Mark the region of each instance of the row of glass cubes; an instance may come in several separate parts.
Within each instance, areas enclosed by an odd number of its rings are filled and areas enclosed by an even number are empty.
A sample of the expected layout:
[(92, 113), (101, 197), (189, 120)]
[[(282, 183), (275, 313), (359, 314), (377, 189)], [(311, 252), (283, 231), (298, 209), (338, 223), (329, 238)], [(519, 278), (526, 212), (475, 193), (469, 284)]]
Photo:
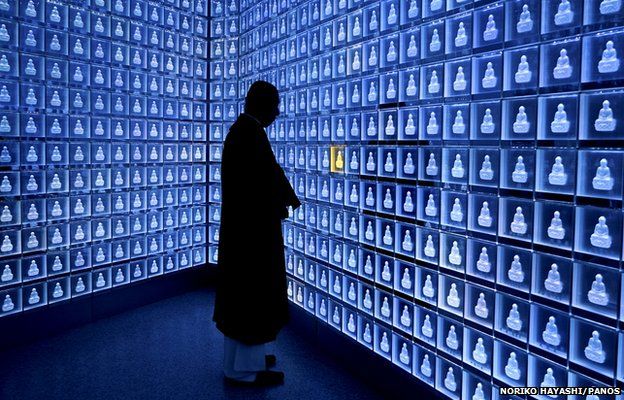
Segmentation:
[[(0, 317), (62, 301), (119, 286), (186, 268), (204, 264), (206, 259), (206, 250), (204, 246), (198, 246), (191, 249), (181, 249), (174, 253), (153, 256), (140, 260), (108, 267), (93, 266), (93, 270), (76, 271), (59, 277), (51, 276), (46, 280), (32, 282), (2, 290), (0, 290), (0, 296), (2, 303)], [(4, 278), (8, 275), (7, 265), (12, 265), (3, 263)], [(61, 253), (59, 257), (64, 257)]]
[[(343, 42), (349, 43), (399, 29), (404, 29), (425, 19), (431, 21), (437, 17), (444, 18), (444, 22), (458, 26), (463, 21), (464, 34), (469, 38), (474, 37), (473, 47), (487, 46), (505, 41), (528, 39), (540, 34), (548, 34), (561, 30), (573, 30), (585, 26), (593, 26), (601, 24), (615, 24), (622, 21), (621, 14), (622, 4), (616, 0), (603, 0), (592, 2), (584, 2), (580, 0), (559, 0), (544, 2), (538, 0), (477, 2), (470, 0), (396, 0), (380, 2), (361, 0), (342, 0), (330, 1), (321, 0), (286, 4), (275, 1), (254, 5), (241, 13), (240, 24), (243, 37), (250, 30), (259, 36), (257, 46), (265, 46), (269, 40), (290, 36), (319, 26), (320, 42), (326, 45), (327, 31), (335, 46)], [(223, 26), (231, 28), (233, 18), (223, 19), (213, 17), (214, 25), (211, 37), (217, 38), (224, 34)]]
[[(442, 392), (447, 396), (455, 399), (475, 397), (476, 399), (497, 398), (499, 388), (490, 384), (490, 379), (467, 371), (463, 365), (471, 365), (471, 371), (479, 370), (494, 377), (496, 385), (527, 386), (536, 387), (566, 385), (608, 386), (584, 375), (557, 365), (552, 359), (548, 359), (484, 334), (480, 331), (466, 326), (456, 326), (454, 320), (416, 306), (415, 312), (402, 315), (403, 322), (408, 322), (423, 323), (426, 332), (442, 330), (436, 341), (434, 333), (430, 339), (421, 333), (415, 343), (405, 337), (410, 335), (400, 321), (391, 329), (390, 322), (380, 323), (381, 318), (373, 320), (373, 315), (345, 304), (326, 294), (296, 280), (289, 280), (289, 296), (292, 301), (338, 330)], [(594, 351), (601, 356), (600, 351), (594, 349), (602, 339), (595, 326), (580, 319), (573, 318), (570, 322), (575, 332), (572, 336), (576, 343), (569, 348), (576, 362), (584, 365), (597, 363), (587, 357), (587, 353), (594, 357)], [(603, 331), (614, 346), (621, 346), (624, 342), (624, 337), (614, 332)], [(546, 315), (545, 325), (551, 324), (536, 337), (552, 332), (554, 322), (547, 315), (549, 310), (543, 310)], [(622, 379), (622, 368), (617, 369), (617, 378)], [(614, 376), (614, 372), (608, 371), (606, 375)]]
[[(0, 165), (23, 166), (31, 166), (55, 165), (60, 166), (90, 164), (128, 164), (175, 162), (188, 163), (192, 162), (201, 163), (206, 161), (206, 145), (200, 142), (194, 143), (156, 143), (146, 144), (142, 143), (114, 142), (94, 143), (73, 141), (69, 142), (65, 141), (29, 141), (24, 138), (21, 142), (10, 141), (4, 142), (0, 140), (1, 149), (0, 154)], [(168, 168), (176, 169), (176, 166)]]

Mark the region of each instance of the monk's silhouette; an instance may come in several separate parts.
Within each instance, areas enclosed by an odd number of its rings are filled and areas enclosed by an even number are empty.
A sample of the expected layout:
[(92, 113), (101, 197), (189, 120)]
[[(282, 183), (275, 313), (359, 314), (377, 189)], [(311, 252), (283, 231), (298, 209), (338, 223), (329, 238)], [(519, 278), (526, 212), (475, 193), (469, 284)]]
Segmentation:
[(281, 220), (288, 216), (288, 205), (298, 209), (300, 203), (282, 169), (276, 161), (264, 128), (270, 125), (279, 114), (279, 94), (274, 85), (264, 81), (256, 81), (250, 87), (246, 97), (244, 111), (231, 127), (226, 137), (222, 155), (222, 197), (219, 242), (218, 276), (215, 307), (213, 319), (225, 338), (224, 372), (227, 383), (240, 385), (265, 386), (283, 383), (284, 373), (267, 369), (275, 363), (275, 355), (266, 355), (265, 344), (274, 341), (278, 333), (288, 320), (288, 302)]

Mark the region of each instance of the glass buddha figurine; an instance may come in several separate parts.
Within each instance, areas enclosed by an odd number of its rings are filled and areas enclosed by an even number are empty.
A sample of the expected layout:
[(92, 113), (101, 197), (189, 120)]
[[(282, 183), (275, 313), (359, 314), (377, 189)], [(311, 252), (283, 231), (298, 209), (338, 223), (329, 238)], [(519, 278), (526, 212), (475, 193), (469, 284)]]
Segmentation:
[(442, 0), (430, 0), (430, 5), (429, 7), (432, 12), (441, 10), (444, 4), (444, 1)]
[(599, 7), (600, 11), (600, 13), (604, 15), (616, 13), (620, 11), (621, 7), (621, 0), (602, 0)]
[(388, 353), (390, 349), (389, 340), (388, 342), (387, 332), (383, 332), (382, 338), (380, 344), (380, 348), (383, 352)]
[[(557, 386), (555, 378), (553, 375), (554, 371), (553, 372), (552, 368), (547, 368), (546, 372), (543, 378), (543, 380), (540, 384), (540, 387), (553, 387)], [(557, 397), (554, 395), (548, 395), (551, 397)]]
[(457, 339), (456, 329), (455, 326), (451, 325), (445, 341), (446, 341), (446, 345), (450, 348), (454, 350), (457, 350), (459, 346), (459, 343)]
[(531, 79), (532, 73), (530, 70), (526, 55), (522, 55), (518, 67), (517, 71), (515, 74), (515, 82), (519, 84), (522, 83), (528, 83)]
[(11, 41), (10, 40), (10, 35), (6, 26), (6, 24), (1, 24), (0, 27), (0, 41), (5, 42)]
[(512, 304), (512, 308), (510, 309), (508, 317), (506, 319), (506, 326), (510, 329), (516, 331), (520, 331), (522, 327), (522, 322), (519, 315), (518, 308), (517, 304), (513, 303), (515, 304)]
[(431, 324), (430, 317), (429, 315), (425, 315), (425, 316), (422, 327), (421, 326), (421, 331), (424, 336), (430, 338), (433, 336), (433, 329)]
[(510, 225), (512, 233), (516, 233), (517, 234), (522, 235), (526, 234), (528, 226), (525, 222), (524, 216), (522, 212), (522, 207), (517, 207), (514, 215), (513, 220)]
[(524, 106), (519, 106), (518, 113), (517, 113), (515, 122), (513, 124), (513, 133), (528, 133), (530, 126), (525, 110), (526, 110)]
[(481, 180), (485, 180), (488, 181), (492, 180), (494, 175), (494, 171), (492, 169), (489, 155), (485, 155), (482, 164), (482, 166), (479, 172), (479, 176)]
[(390, 308), (387, 297), (384, 297), (381, 308), (381, 313), (383, 317), (389, 318), (391, 314)]
[(434, 53), (440, 51), (441, 47), (441, 44), (439, 36), (438, 30), (434, 28), (432, 34), (431, 43), (430, 41), (429, 48), (430, 52)]
[(525, 274), (522, 269), (522, 265), (520, 259), (518, 255), (514, 255), (510, 268), (508, 271), (507, 275), (510, 280), (517, 283), (523, 283)]
[(372, 81), (370, 84), (368, 96), (368, 101), (372, 103), (377, 101), (377, 92), (374, 81), (373, 83)]
[(472, 353), (472, 356), (474, 360), (481, 364), (485, 364), (487, 361), (487, 355), (485, 351), (485, 348), (483, 344), (483, 339), (479, 337), (476, 342), (475, 347)]
[(464, 171), (463, 165), (460, 154), (456, 154), (453, 166), (451, 170), (451, 174), (453, 178), (457, 178), (459, 179), (464, 177), (465, 169)]
[(434, 153), (430, 153), (428, 164), (426, 168), (426, 174), (430, 176), (436, 176), (438, 173), (438, 168), (436, 164), (435, 157)]
[(404, 131), (405, 135), (410, 136), (414, 135), (416, 127), (415, 129), (414, 121), (412, 113), (409, 113), (408, 116), (407, 123), (406, 121), (406, 126), (404, 127)]
[(431, 94), (435, 94), (439, 92), (440, 90), (440, 85), (438, 81), (437, 70), (436, 72), (435, 70), (431, 72), (431, 76), (430, 81), (428, 85), (428, 92)]
[(390, 230), (390, 226), (388, 225), (387, 224), (383, 238), (383, 243), (388, 246), (392, 245), (393, 243), (393, 238)]
[(495, 75), (495, 71), (494, 71), (492, 62), (488, 62), (486, 65), (486, 69), (484, 75), (482, 79), (482, 86), (484, 89), (488, 89), (493, 88), (495, 87), (497, 83), (497, 79)]
[(13, 245), (8, 235), (5, 235), (1, 246), (0, 247), (0, 251), (4, 252), (8, 252), (12, 251), (14, 246)]
[(480, 317), (485, 319), (488, 318), (489, 312), (487, 305), (485, 300), (484, 293), (480, 293), (477, 302), (476, 306), (474, 308), (475, 314)]
[(491, 264), (489, 260), (489, 258), (486, 247), (482, 247), (481, 252), (479, 255), (479, 259), (477, 262), (477, 270), (478, 270), (484, 273), (489, 273), (491, 270)]
[(391, 39), (386, 57), (386, 61), (388, 62), (392, 62), (396, 61), (397, 55), (396, 49), (394, 43)]
[(368, 65), (372, 67), (376, 65), (377, 63), (377, 59), (376, 50), (375, 46), (371, 46), (371, 48), (368, 61)]
[(439, 128), (438, 126), (435, 112), (431, 112), (426, 130), (428, 135), (437, 135), (438, 133)]
[[(423, 361), (420, 367), (420, 370), (423, 375), (427, 377), (431, 377), (432, 372), (428, 354), (424, 354)], [(8, 294), (7, 297), (9, 297)]]
[(486, 134), (490, 134), (494, 132), (494, 127), (493, 118), (491, 114), (491, 111), (488, 107), (485, 111), (481, 125), (480, 124), (481, 133)]
[(518, 156), (517, 161), (515, 165), (514, 171), (512, 173), (512, 181), (515, 183), (526, 183), (528, 179), (528, 174), (525, 169), (525, 166), (523, 162), (523, 158), (522, 156)]
[(434, 197), (433, 194), (429, 194), (426, 207), (425, 208), (425, 215), (431, 217), (435, 217), (437, 214), (437, 208), (435, 205)]
[(411, 35), (410, 38), (410, 40), (408, 44), (407, 55), (409, 57), (416, 57), (418, 52), (415, 37), (415, 35)]
[(561, 341), (561, 337), (558, 333), (558, 329), (556, 324), (555, 317), (550, 316), (547, 323), (544, 331), (542, 331), (542, 338), (544, 342), (548, 344), (556, 347), (560, 345)]
[(560, 0), (557, 12), (554, 17), (554, 22), (556, 26), (560, 26), (565, 25), (572, 23), (574, 15), (573, 11), (571, 10), (571, 6), (569, 0)]
[(395, 99), (396, 97), (396, 89), (392, 78), (389, 79), (388, 87), (386, 93), (386, 98), (389, 100)]
[(411, 252), (413, 249), (413, 243), (411, 237), (410, 231), (406, 229), (402, 245), (402, 249), (407, 252)]
[(593, 232), (590, 237), (590, 242), (592, 246), (604, 249), (609, 249), (612, 243), (612, 239), (609, 234), (609, 230), (606, 224), (606, 219), (604, 216), (600, 216)]
[(559, 103), (557, 107), (554, 118), (550, 125), (552, 133), (567, 133), (570, 127), (570, 123), (567, 119), (567, 114), (563, 104)]
[(613, 117), (613, 112), (610, 107), (610, 103), (609, 100), (603, 100), (602, 107), (599, 111), (598, 119), (595, 120), (594, 125), (595, 130), (599, 132), (611, 132), (615, 130), (616, 125), (616, 121)]
[(456, 36), (454, 40), (455, 46), (459, 48), (464, 46), (467, 45), (468, 39), (466, 34), (466, 30), (463, 22), (460, 21), (458, 27), (458, 28)]
[(1, 282), (6, 282), (10, 281), (14, 278), (14, 274), (13, 274), (9, 265), (5, 265), (4, 268), (2, 275), (0, 279)]
[(563, 288), (563, 284), (560, 278), (560, 274), (558, 270), (558, 266), (556, 263), (552, 263), (548, 275), (544, 282), (544, 286), (547, 291), (558, 294), (562, 292)]
[(558, 240), (562, 240), (565, 235), (565, 230), (562, 226), (562, 222), (560, 218), (560, 211), (555, 211), (552, 220), (551, 218), (551, 223), (547, 230), (547, 234), (549, 238)]
[(610, 40), (606, 42), (605, 48), (602, 53), (602, 57), (598, 64), (598, 69), (601, 74), (617, 72), (620, 65), (620, 61), (617, 56), (617, 52), (614, 46), (614, 42)]
[(569, 58), (567, 54), (567, 50), (565, 48), (561, 48), (559, 57), (558, 57), (556, 65), (553, 70), (553, 75), (554, 79), (566, 79), (571, 77), (573, 69), (570, 64)]
[(463, 134), (465, 133), (465, 129), (466, 127), (463, 121), (462, 111), (461, 110), (457, 110), (455, 120), (452, 126), (452, 130), (454, 134)]
[(423, 296), (427, 297), (431, 299), (433, 298), (435, 294), (435, 290), (432, 283), (431, 277), (430, 275), (426, 275), (426, 277), (424, 285), (422, 289)]
[(361, 64), (359, 54), (360, 53), (356, 50), (354, 53), (353, 57), (352, 66), (352, 70), (357, 71), (360, 69)]
[(597, 190), (601, 190), (606, 191), (612, 190), (614, 185), (614, 180), (611, 176), (610, 171), (607, 160), (604, 158), (600, 160), (595, 176), (592, 180), (592, 187)]
[(385, 197), (383, 203), (384, 208), (389, 209), (391, 209), (393, 206), (393, 202), (390, 188), (386, 189)]
[(411, 97), (416, 95), (416, 85), (414, 77), (413, 73), (412, 75), (411, 73), (408, 80), (408, 84), (406, 90), (406, 95)]
[(415, 167), (413, 161), (411, 153), (407, 153), (405, 163), (403, 167), (403, 172), (408, 175), (412, 175), (415, 171)]
[(412, 282), (411, 277), (407, 268), (405, 268), (402, 279), (401, 280), (401, 285), (404, 289), (409, 290), (412, 288)]
[(403, 364), (408, 365), (409, 365), (410, 359), (409, 353), (407, 349), (407, 344), (405, 343), (403, 343), (401, 351), (399, 357), (399, 359)]
[(450, 217), (452, 221), (457, 222), (462, 222), (463, 218), (463, 213), (461, 209), (461, 206), (460, 201), (458, 198), (454, 198), (454, 203), (452, 207), (452, 211), (450, 213)]
[(606, 356), (605, 352), (602, 348), (602, 343), (598, 331), (594, 330), (588, 342), (588, 345), (585, 347), (584, 352), (585, 357), (590, 360), (601, 364), (605, 362)]
[(451, 287), (450, 288), (449, 293), (446, 299), (449, 306), (455, 308), (459, 308), (460, 304), (460, 298), (459, 298), (455, 283), (451, 283)]
[(416, 0), (411, 0), (409, 5), (408, 12), (408, 18), (413, 19), (411, 18), (416, 18), (418, 15), (419, 8)]
[(458, 66), (457, 72), (456, 75), (455, 80), (453, 83), (453, 89), (456, 91), (463, 91), (465, 90), (467, 86), (467, 82), (466, 82), (462, 66)]
[(485, 25), (485, 31), (483, 31), (483, 41), (488, 42), (494, 40), (498, 37), (498, 29), (496, 29), (496, 22), (494, 21), (494, 17), (491, 13), (488, 17), (487, 23)]
[(519, 20), (516, 25), (516, 29), (517, 33), (522, 33), (531, 31), (533, 28), (533, 23), (529, 9), (529, 6), (525, 3), (522, 8), (522, 12), (521, 12)]
[(449, 367), (445, 378), (444, 380), (444, 384), (445, 388), (452, 392), (453, 392), (457, 389), (457, 385), (455, 379), (452, 367)]
[(567, 175), (564, 171), (564, 167), (562, 163), (562, 159), (559, 155), (555, 157), (555, 162), (552, 167), (551, 172), (548, 177), (548, 182), (552, 185), (564, 186), (567, 182)]
[(448, 259), (450, 264), (458, 266), (461, 265), (462, 259), (458, 246), (458, 244), (455, 240), (452, 245)]
[(603, 278), (601, 274), (596, 274), (593, 282), (592, 283), (591, 288), (588, 292), (587, 296), (589, 301), (593, 304), (604, 306), (608, 305), (609, 301), (609, 295), (606, 291), (606, 287), (603, 281)]

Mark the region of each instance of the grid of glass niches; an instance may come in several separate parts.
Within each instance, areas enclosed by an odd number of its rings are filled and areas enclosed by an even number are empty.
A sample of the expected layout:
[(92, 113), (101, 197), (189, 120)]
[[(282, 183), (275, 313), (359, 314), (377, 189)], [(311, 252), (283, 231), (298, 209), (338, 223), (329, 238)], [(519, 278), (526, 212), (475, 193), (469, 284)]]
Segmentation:
[(56, 1), (30, 0), (0, 0), (0, 253), (0, 317), (201, 264), (206, 262), (207, 129), (208, 10), (204, 0), (121, 1), (117, 0)]
[(211, 133), (221, 136), (240, 108), (242, 97), (252, 82), (260, 78), (274, 83), (281, 93), (280, 116), (267, 130), (277, 157), (303, 204), (284, 226), (290, 300), (451, 398), (494, 399), (500, 386), (608, 386), (624, 381), (624, 363), (618, 357), (624, 347), (622, 296), (622, 223), (623, 135), (619, 125), (623, 115), (624, 49), (623, 6), (619, 0), (577, 1), (364, 0), (258, 1), (240, 1), (238, 43), (221, 43), (219, 51), (232, 53), (210, 63), (210, 75), (237, 73), (241, 78), (238, 87), (221, 86), (219, 108), (211, 109)]

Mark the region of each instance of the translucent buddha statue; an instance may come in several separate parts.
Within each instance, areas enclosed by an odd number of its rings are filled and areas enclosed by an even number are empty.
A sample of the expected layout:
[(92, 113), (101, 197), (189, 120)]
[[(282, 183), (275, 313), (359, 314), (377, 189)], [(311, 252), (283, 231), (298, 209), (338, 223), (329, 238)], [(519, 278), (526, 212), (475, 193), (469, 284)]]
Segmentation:
[(380, 349), (384, 352), (388, 353), (390, 349), (389, 340), (388, 342), (387, 332), (383, 332), (382, 337), (380, 344)]
[(10, 35), (6, 26), (6, 24), (1, 24), (0, 27), (0, 41), (5, 42), (11, 41), (10, 40)]
[(531, 31), (533, 28), (533, 20), (531, 19), (531, 15), (529, 10), (529, 6), (525, 3), (522, 8), (522, 11), (520, 15), (519, 20), (516, 25), (516, 29), (517, 33), (522, 33)]
[(614, 184), (614, 180), (611, 176), (610, 171), (607, 160), (607, 159), (602, 158), (599, 163), (599, 167), (597, 168), (595, 176), (592, 180), (592, 187), (597, 190), (603, 190), (608, 191), (613, 189)]
[(454, 122), (452, 126), (452, 130), (454, 134), (464, 134), (465, 132), (466, 127), (463, 121), (462, 111), (461, 110), (457, 110)]
[(389, 318), (391, 314), (390, 308), (387, 297), (384, 297), (381, 308), (381, 313), (383, 317)]
[(441, 10), (444, 4), (444, 1), (442, 0), (430, 0), (430, 2), (429, 7), (432, 12)]
[(389, 100), (395, 99), (396, 97), (396, 90), (393, 79), (391, 78), (390, 77), (386, 93), (386, 98)]
[(369, 241), (373, 241), (374, 239), (374, 234), (371, 221), (369, 221), (365, 232), (365, 239)]
[(609, 295), (606, 291), (606, 287), (603, 282), (603, 278), (601, 274), (596, 274), (593, 282), (592, 283), (591, 288), (588, 292), (587, 297), (590, 302), (597, 305), (604, 306), (608, 305), (609, 301)]
[(492, 180), (494, 175), (494, 171), (492, 169), (489, 155), (485, 155), (483, 160), (481, 170), (480, 168), (479, 175), (480, 179), (488, 181)]
[(378, 22), (376, 12), (377, 11), (373, 10), (370, 17), (369, 24), (369, 29), (370, 31), (374, 31), (377, 30), (378, 26)]
[(383, 203), (384, 208), (388, 209), (392, 209), (394, 204), (393, 203), (391, 191), (388, 187), (388, 189), (386, 189), (385, 197)]
[(435, 155), (432, 153), (430, 153), (428, 164), (426, 168), (426, 174), (430, 176), (434, 176), (437, 175), (438, 171), (438, 167), (437, 167), (435, 159)]
[(388, 50), (386, 57), (386, 61), (388, 62), (392, 62), (396, 61), (397, 57), (397, 53), (396, 48), (394, 44), (394, 41), (391, 40), (389, 45)]
[(367, 99), (368, 97), (368, 101), (372, 103), (377, 101), (377, 91), (374, 82), (371, 82), (370, 85), (368, 94)]
[(2, 309), (3, 312), (7, 312), (12, 311), (15, 307), (15, 306), (10, 295), (8, 294), (6, 294), (4, 299)]
[[(541, 383), (540, 382), (540, 387), (553, 387), (557, 386), (555, 378), (553, 375), (554, 372), (553, 372), (552, 368), (547, 368), (546, 372)], [(556, 397), (556, 395), (548, 395), (551, 397)]]
[(451, 170), (451, 174), (453, 178), (463, 178), (464, 176), (465, 171), (463, 167), (463, 165), (460, 154), (456, 154), (453, 166)]
[(488, 62), (486, 65), (486, 69), (484, 75), (482, 79), (482, 86), (484, 89), (493, 88), (495, 87), (497, 83), (497, 79), (495, 75), (495, 71), (494, 71), (492, 62)]
[(462, 222), (463, 218), (463, 214), (459, 198), (455, 198), (454, 201), (450, 215), (451, 220), (455, 222)]
[(428, 92), (431, 94), (435, 94), (439, 92), (440, 90), (440, 85), (438, 81), (437, 71), (433, 70), (435, 71), (432, 71), (430, 81), (428, 85)]
[(411, 97), (416, 95), (416, 85), (415, 81), (414, 76), (413, 74), (410, 74), (406, 90), (406, 95)]
[(521, 283), (524, 281), (524, 273), (522, 269), (522, 265), (520, 259), (518, 255), (514, 255), (510, 268), (507, 274), (509, 279), (514, 282)]
[(411, 35), (410, 38), (408, 45), (407, 54), (408, 57), (416, 57), (418, 52), (415, 37), (415, 35)]
[(490, 134), (494, 132), (495, 127), (493, 122), (493, 118), (491, 114), (491, 111), (488, 107), (485, 111), (482, 122), (480, 126), (481, 133), (486, 134)]
[(11, 191), (12, 190), (12, 186), (8, 177), (6, 176), (4, 176), (1, 183), (0, 184), (0, 192), (2, 192), (6, 193)]
[(444, 385), (446, 389), (453, 392), (457, 389), (457, 385), (455, 379), (452, 366), (451, 368), (450, 366), (447, 371), (446, 376), (444, 380)]
[(371, 48), (368, 61), (368, 65), (372, 67), (376, 65), (377, 63), (377, 57), (376, 50), (375, 46), (371, 46)]
[(558, 294), (562, 292), (563, 288), (563, 284), (561, 280), (559, 271), (558, 270), (558, 266), (556, 263), (552, 263), (548, 275), (544, 282), (544, 286), (547, 291)]
[(612, 243), (612, 239), (609, 234), (609, 230), (606, 224), (606, 219), (604, 216), (600, 216), (593, 232), (590, 237), (590, 242), (592, 246), (604, 249), (609, 249)]
[(498, 36), (498, 30), (496, 26), (494, 19), (494, 15), (490, 14), (487, 21), (485, 30), (483, 33), (483, 40), (487, 42), (488, 41), (496, 40)]
[(415, 171), (415, 167), (413, 161), (411, 153), (407, 153), (405, 162), (403, 168), (403, 172), (408, 175), (412, 175)]
[(458, 47), (462, 47), (466, 45), (467, 45), (468, 39), (467, 35), (466, 34), (466, 30), (463, 22), (460, 21), (458, 27), (457, 33), (455, 39), (454, 38), (455, 46)]
[(556, 26), (560, 26), (565, 25), (572, 23), (574, 15), (573, 11), (571, 10), (571, 6), (569, 0), (560, 0), (558, 7), (557, 12), (554, 17), (554, 22)]
[(367, 171), (371, 172), (376, 170), (376, 166), (372, 151), (371, 153), (370, 151), (369, 153), (366, 166)]
[(429, 49), (432, 53), (440, 51), (441, 47), (441, 44), (439, 36), (438, 30), (434, 28), (432, 34), (431, 40), (429, 45)]
[(548, 180), (551, 185), (557, 185), (564, 186), (567, 182), (567, 175), (564, 171), (564, 167), (562, 163), (562, 159), (560, 156), (556, 156), (555, 161), (553, 165), (550, 174), (549, 172)]
[(617, 57), (617, 51), (615, 50), (613, 41), (610, 40), (606, 42), (605, 48), (602, 53), (602, 57), (598, 64), (598, 68), (599, 72), (604, 74), (609, 73), (617, 72), (620, 65), (620, 61)]
[(515, 304), (512, 304), (512, 308), (510, 309), (508, 317), (506, 319), (506, 326), (510, 329), (516, 331), (520, 331), (522, 327), (522, 322), (519, 315), (518, 308), (517, 304), (513, 303)]
[(551, 223), (547, 230), (547, 234), (549, 238), (558, 240), (562, 240), (565, 235), (565, 230), (562, 225), (562, 221), (561, 220), (559, 211), (555, 211), (552, 220), (551, 218)]
[(426, 277), (424, 285), (422, 289), (423, 296), (427, 297), (431, 299), (434, 298), (435, 294), (435, 290), (432, 283), (431, 277), (430, 275), (426, 275)]
[(459, 298), (455, 283), (451, 283), (451, 287), (450, 288), (449, 293), (446, 299), (449, 306), (455, 308), (459, 308), (460, 304), (460, 298)]
[(412, 287), (412, 282), (411, 277), (407, 268), (405, 268), (402, 279), (401, 280), (401, 285), (403, 289), (410, 290)]
[(515, 122), (513, 124), (513, 133), (528, 133), (530, 126), (525, 110), (526, 110), (524, 106), (519, 106), (518, 113), (517, 113)]
[(39, 303), (41, 299), (36, 288), (32, 288), (28, 301), (28, 302), (30, 305)]
[(2, 282), (6, 282), (10, 281), (14, 278), (14, 274), (13, 274), (9, 265), (5, 265), (3, 271), (2, 276), (1, 274), (0, 281)]
[(403, 342), (402, 347), (399, 355), (399, 359), (403, 364), (408, 365), (409, 365), (410, 359), (409, 353), (407, 349), (407, 344)]
[(567, 114), (562, 103), (560, 103), (557, 107), (554, 118), (550, 125), (552, 133), (567, 133), (570, 127), (570, 123), (567, 119)]
[(532, 73), (530, 70), (526, 55), (522, 55), (517, 70), (515, 74), (515, 82), (519, 84), (522, 83), (528, 83), (531, 79)]
[(605, 362), (606, 356), (605, 352), (602, 348), (602, 343), (598, 331), (594, 330), (589, 340), (587, 345), (584, 350), (584, 354), (586, 358), (597, 363), (601, 364)]
[(621, 0), (602, 0), (600, 3), (600, 13), (604, 15), (616, 13), (620, 11), (621, 7)]
[(373, 194), (372, 189), (373, 188), (369, 187), (367, 192), (367, 196), (366, 197), (365, 202), (367, 206), (372, 207), (374, 206), (375, 202)]
[(404, 132), (406, 136), (411, 136), (415, 134), (415, 126), (413, 117), (412, 113), (409, 113), (408, 116), (407, 120), (406, 125), (404, 128)]
[(422, 327), (421, 326), (421, 331), (424, 336), (427, 337), (431, 338), (433, 335), (433, 330), (429, 315), (425, 315), (425, 316)]
[[(432, 371), (430, 363), (428, 354), (424, 354), (423, 361), (420, 367), (420, 370), (423, 375), (427, 377), (431, 377)], [(433, 0), (436, 1), (441, 1), (439, 0)]]
[(478, 300), (477, 298), (477, 303), (474, 309), (476, 315), (482, 318), (488, 318), (489, 312), (487, 305), (485, 300), (484, 293), (480, 293)]
[(544, 342), (548, 344), (556, 347), (560, 345), (561, 341), (561, 337), (559, 333), (558, 334), (558, 329), (556, 324), (555, 317), (550, 316), (544, 331), (542, 331), (542, 338)]
[(35, 260), (31, 260), (31, 262), (28, 269), (27, 274), (30, 277), (32, 277), (40, 274), (40, 270)]
[(456, 329), (455, 326), (451, 325), (448, 332), (446, 339), (446, 345), (450, 348), (454, 350), (457, 350), (459, 346), (459, 343), (457, 339)]
[(448, 257), (449, 261), (450, 264), (458, 266), (461, 265), (462, 259), (458, 246), (457, 242), (455, 241), (454, 241), (451, 248), (450, 253)]
[(370, 328), (370, 324), (366, 323), (363, 335), (362, 336), (365, 342), (370, 343), (371, 343), (372, 339)]
[(453, 83), (453, 89), (456, 91), (463, 91), (465, 90), (467, 86), (467, 82), (466, 82), (462, 66), (458, 66), (457, 72), (456, 75), (455, 80)]
[(489, 260), (489, 258), (486, 247), (482, 247), (481, 252), (479, 255), (479, 258), (476, 265), (477, 265), (477, 270), (478, 270), (484, 273), (489, 273), (491, 270), (491, 264)]
[(472, 353), (473, 359), (479, 363), (484, 364), (487, 362), (487, 355), (485, 351), (485, 348), (483, 344), (483, 340), (482, 338), (478, 338), (474, 349)]
[[(0, 132), (5, 133), (10, 133), (11, 131), (11, 126), (6, 116), (7, 115), (3, 115), (1, 120), (0, 123)], [(1, 93), (0, 95), (1, 97)]]
[(616, 124), (616, 119), (613, 118), (613, 112), (610, 107), (610, 103), (609, 100), (604, 100), (602, 104), (602, 108), (599, 110), (599, 114), (597, 118), (594, 123), (595, 130), (599, 132), (611, 132), (615, 130)]
[(553, 75), (554, 79), (566, 79), (571, 77), (573, 69), (570, 64), (566, 48), (561, 48), (559, 57), (558, 57), (556, 65), (553, 70)]
[(439, 130), (439, 126), (438, 126), (435, 112), (431, 112), (426, 130), (428, 135), (437, 135)]
[(392, 234), (390, 230), (390, 226), (388, 225), (387, 225), (385, 230), (384, 235), (382, 239), (384, 244), (388, 246), (392, 245), (393, 243), (393, 239)]
[(352, 66), (352, 70), (357, 71), (360, 69), (361, 65), (359, 53), (357, 50), (354, 53), (353, 57)]
[[(429, 194), (426, 207), (425, 208), (425, 215), (431, 217), (435, 217), (437, 214), (437, 207), (436, 207), (433, 194)], [(461, 209), (460, 207), (460, 211), (461, 213)]]
[(523, 158), (522, 156), (518, 156), (517, 161), (515, 165), (514, 171), (512, 173), (512, 181), (516, 183), (526, 183), (528, 179), (528, 174), (525, 169), (525, 166), (523, 162)]
[(8, 252), (12, 251), (14, 246), (13, 245), (8, 235), (5, 235), (1, 246), (0, 247), (0, 251), (4, 252)]

